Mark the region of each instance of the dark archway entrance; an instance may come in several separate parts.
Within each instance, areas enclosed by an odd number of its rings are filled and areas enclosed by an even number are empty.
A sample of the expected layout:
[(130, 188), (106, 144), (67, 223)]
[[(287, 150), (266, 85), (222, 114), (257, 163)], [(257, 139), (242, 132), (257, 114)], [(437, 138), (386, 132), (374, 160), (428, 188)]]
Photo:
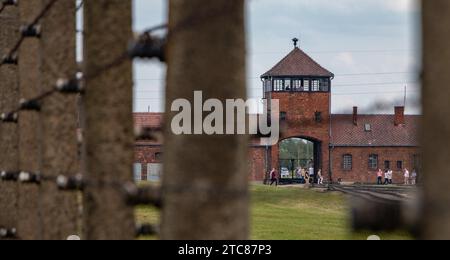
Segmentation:
[[(282, 140), (279, 144), (279, 164), (280, 184), (304, 183), (305, 181), (301, 173), (303, 174), (312, 172), (313, 179), (315, 183), (317, 174), (321, 166), (321, 142), (317, 140), (308, 138), (298, 137), (293, 137)], [(299, 169), (303, 169), (303, 171), (299, 171)]]

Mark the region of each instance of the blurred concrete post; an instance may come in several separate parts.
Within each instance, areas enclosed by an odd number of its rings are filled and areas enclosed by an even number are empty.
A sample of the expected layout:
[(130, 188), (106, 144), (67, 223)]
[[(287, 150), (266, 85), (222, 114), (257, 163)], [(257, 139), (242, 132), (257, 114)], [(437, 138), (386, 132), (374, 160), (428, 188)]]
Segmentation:
[[(19, 124), (20, 170), (36, 173), (41, 170), (42, 153), (41, 146), (41, 124), (39, 112), (31, 111), (22, 111), (19, 116)], [(29, 99), (37, 96), (42, 93), (41, 82), (41, 65), (40, 40), (37, 38), (26, 38), (22, 44), (18, 52), (19, 66), (20, 90), (21, 98)], [(19, 191), (20, 194), (18, 203), (19, 207), (18, 228), (18, 235), (20, 239), (31, 240), (42, 239), (42, 225), (40, 211), (39, 207), (40, 203), (40, 190), (39, 186), (31, 184), (19, 184)], [(35, 18), (43, 8), (42, 1), (20, 1), (19, 7), (20, 13), (20, 20), (22, 25), (27, 24)]]
[(164, 203), (162, 226), (162, 239), (249, 239), (249, 216), (247, 159), (248, 137), (243, 135), (174, 135), (170, 128), (172, 119), (179, 112), (170, 112), (173, 101), (180, 98), (188, 99), (194, 109), (194, 91), (202, 91), (203, 100), (211, 98), (219, 99), (225, 105), (225, 99), (246, 98), (246, 40), (244, 24), (244, 0), (216, 0), (212, 1), (198, 0), (178, 0), (169, 2), (169, 26), (171, 31), (167, 53), (168, 61), (168, 80), (166, 94), (166, 115), (164, 171), (163, 181)]
[[(86, 82), (86, 93), (84, 97), (85, 109), (85, 137), (86, 145), (85, 172), (87, 179), (92, 182), (121, 183), (132, 180), (132, 171), (134, 140), (132, 109), (132, 63), (128, 61), (121, 65), (107, 71), (96, 78)], [(94, 73), (107, 64), (111, 63), (127, 49), (129, 41), (132, 37), (132, 0), (84, 0), (84, 73)], [(87, 187), (84, 196), (84, 206), (85, 214), (84, 219), (85, 239), (133, 239), (135, 231), (133, 208), (126, 206), (124, 198), (119, 187), (107, 184)]]
[(450, 39), (450, 1), (446, 0), (422, 0), (423, 24), (423, 108), (424, 118), (422, 123), (423, 129), (422, 139), (424, 168), (424, 211), (422, 227), (422, 239), (450, 239), (450, 194), (448, 190), (450, 186), (449, 162), (450, 154), (450, 89), (447, 84), (450, 80)]
[[(16, 171), (19, 169), (18, 138), (18, 124), (0, 124), (0, 170), (11, 171)], [(0, 67), (0, 113), (6, 112), (10, 111), (17, 106), (19, 99), (18, 72), (17, 66), (4, 65)], [(0, 182), (0, 227), (13, 228), (17, 228), (17, 217), (18, 211), (17, 207), (18, 191), (18, 187), (17, 183)], [(19, 13), (17, 7), (7, 7), (0, 16), (0, 57), (7, 53), (14, 44), (18, 37), (18, 29), (20, 25), (19, 20)]]
[[(42, 130), (42, 152), (43, 161), (42, 170), (45, 175), (53, 178), (59, 175), (70, 176), (79, 173), (77, 134), (77, 95), (63, 95), (58, 93), (49, 97), (43, 101), (41, 114)], [(45, 91), (53, 89), (57, 78), (74, 77), (77, 68), (76, 59), (76, 43), (75, 39), (76, 33), (76, 0), (66, 0), (58, 1), (41, 21), (42, 31), (40, 52), (42, 56), (42, 90)], [(42, 203), (41, 212), (43, 219), (43, 239), (62, 240), (71, 235), (79, 235), (78, 217), (77, 192), (59, 192), (54, 182), (43, 182), (41, 186), (41, 199)]]

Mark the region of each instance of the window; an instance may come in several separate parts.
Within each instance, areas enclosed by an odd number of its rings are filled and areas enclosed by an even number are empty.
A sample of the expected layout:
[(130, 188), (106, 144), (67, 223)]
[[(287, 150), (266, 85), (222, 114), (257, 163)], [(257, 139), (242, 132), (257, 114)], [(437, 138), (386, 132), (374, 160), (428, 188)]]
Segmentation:
[(283, 91), (283, 80), (274, 80), (274, 91)]
[(147, 164), (147, 180), (150, 181), (160, 181), (162, 176), (162, 164), (158, 163), (154, 163), (150, 164)]
[(307, 79), (303, 81), (303, 91), (307, 92), (310, 91), (310, 81), (311, 80)]
[(284, 82), (284, 90), (289, 91), (291, 90), (291, 79), (285, 79)]
[(140, 163), (134, 163), (133, 167), (134, 179), (136, 182), (141, 181), (143, 180), (142, 173), (142, 164)]
[(398, 170), (402, 170), (403, 168), (403, 161), (397, 161), (397, 168)]
[(287, 113), (285, 112), (280, 112), (280, 120), (282, 121), (286, 121), (287, 117)]
[(374, 154), (371, 154), (369, 157), (369, 169), (376, 170), (377, 170), (378, 166), (378, 155)]
[(272, 81), (270, 80), (266, 80), (264, 81), (265, 91), (268, 92), (272, 91)]
[(386, 170), (389, 169), (391, 169), (390, 165), (390, 161), (385, 161), (384, 165)]
[(343, 169), (346, 171), (351, 171), (352, 169), (352, 155), (349, 154), (345, 154), (343, 157)]
[(318, 80), (312, 80), (311, 89), (313, 92), (317, 92), (320, 91), (320, 81)]
[(327, 92), (329, 91), (329, 79), (321, 79), (320, 82), (320, 91)]
[(293, 80), (292, 86), (293, 88), (293, 90), (297, 91), (301, 91), (302, 85), (302, 80)]
[(371, 124), (365, 124), (365, 126), (364, 127), (366, 132), (371, 132), (372, 130)]

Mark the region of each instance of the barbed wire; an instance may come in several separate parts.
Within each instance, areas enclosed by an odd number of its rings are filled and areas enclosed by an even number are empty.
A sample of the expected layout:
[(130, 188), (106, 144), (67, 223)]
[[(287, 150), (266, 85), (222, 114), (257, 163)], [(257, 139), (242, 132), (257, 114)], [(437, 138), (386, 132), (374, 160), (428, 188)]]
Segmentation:
[(1, 0), (0, 5), (0, 14), (5, 10), (7, 6), (13, 6), (18, 4), (18, 1), (16, 0)]
[(51, 0), (51, 1), (44, 6), (44, 7), (32, 21), (28, 24), (21, 27), (20, 30), (21, 33), (19, 38), (7, 54), (2, 57), (2, 61), (0, 62), (0, 66), (7, 64), (17, 64), (17, 52), (22, 44), (25, 38), (30, 37), (40, 37), (40, 26), (38, 26), (39, 21), (47, 15), (47, 14), (58, 0)]
[(128, 181), (102, 180), (95, 180), (87, 178), (82, 174), (67, 175), (49, 176), (39, 173), (24, 171), (2, 171), (0, 174), (0, 181), (5, 182), (16, 182), (24, 184), (29, 184), (40, 185), (43, 183), (52, 183), (56, 185), (59, 191), (83, 191), (90, 188), (103, 188), (108, 187), (116, 189), (122, 192), (124, 201), (128, 206), (147, 205), (151, 205), (159, 208), (163, 208), (163, 198), (164, 194), (194, 194), (199, 196), (203, 196), (227, 199), (238, 198), (248, 195), (248, 190), (244, 189), (220, 187), (210, 187), (190, 185), (176, 186), (167, 185), (161, 186), (149, 185), (139, 186), (134, 182)]

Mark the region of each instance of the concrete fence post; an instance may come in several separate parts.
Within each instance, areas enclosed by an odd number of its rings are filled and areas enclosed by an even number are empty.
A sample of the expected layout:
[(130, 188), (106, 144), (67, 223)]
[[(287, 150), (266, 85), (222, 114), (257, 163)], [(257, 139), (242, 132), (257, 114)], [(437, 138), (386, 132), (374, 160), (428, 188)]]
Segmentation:
[[(42, 132), (40, 114), (35, 111), (23, 111), (19, 113), (20, 163), (20, 170), (29, 172), (36, 173), (41, 171), (42, 153), (41, 141), (40, 137)], [(41, 66), (40, 39), (36, 38), (25, 38), (18, 52), (19, 77), (20, 92), (21, 98), (30, 99), (35, 97), (42, 93), (41, 82)], [(42, 239), (42, 218), (40, 210), (40, 187), (33, 184), (19, 184), (19, 192), (20, 194), (18, 202), (19, 207), (18, 222), (18, 235), (20, 239), (31, 240)], [(20, 24), (25, 25), (31, 22), (39, 13), (43, 7), (42, 1), (32, 0), (34, 1), (20, 1), (19, 5), (20, 15)]]
[[(18, 124), (0, 124), (0, 171), (17, 171), (19, 168), (19, 145)], [(6, 112), (10, 111), (17, 106), (19, 99), (18, 72), (17, 66), (13, 65), (4, 65), (0, 67), (0, 113)], [(17, 228), (17, 218), (18, 210), (17, 205), (18, 195), (18, 183), (0, 182), (0, 227), (9, 228)], [(0, 57), (7, 53), (14, 44), (18, 37), (18, 29), (20, 25), (18, 8), (15, 6), (9, 6), (4, 9), (0, 16)]]
[[(178, 112), (171, 112), (172, 101), (180, 98), (187, 99), (194, 109), (194, 91), (202, 91), (203, 99), (216, 98), (224, 104), (226, 99), (246, 98), (246, 47), (244, 23), (244, 0), (216, 0), (212, 1), (198, 0), (178, 0), (169, 2), (169, 42), (167, 51), (168, 61), (168, 79), (166, 93), (165, 158), (163, 182), (164, 205), (162, 221), (162, 239), (249, 239), (249, 217), (247, 161), (248, 137), (244, 135), (175, 135), (171, 130), (171, 121)], [(193, 124), (199, 127), (200, 121)]]
[(422, 232), (422, 239), (450, 239), (450, 194), (448, 190), (450, 183), (449, 166), (448, 162), (450, 157), (450, 102), (450, 88), (446, 85), (450, 80), (450, 51), (448, 47), (450, 43), (450, 1), (444, 0), (436, 0), (432, 1), (422, 0), (423, 22), (423, 108), (424, 117), (422, 123), (422, 137), (424, 176), (424, 192)]
[[(55, 178), (59, 175), (72, 176), (79, 172), (77, 133), (78, 121), (77, 108), (77, 96), (75, 95), (57, 93), (45, 99), (42, 103), (41, 119), (42, 127), (42, 157), (43, 161), (42, 170), (46, 177)], [(48, 91), (53, 89), (58, 78), (74, 77), (77, 69), (76, 56), (76, 0), (65, 0), (56, 2), (48, 13), (41, 21), (42, 30), (40, 50), (42, 63), (42, 91)], [(42, 182), (41, 187), (41, 196), (42, 204), (41, 208), (43, 220), (43, 239), (60, 240), (65, 239), (71, 235), (79, 235), (77, 193), (73, 192), (59, 192), (54, 182)], [(49, 0), (43, 1), (48, 4)]]
[[(84, 194), (84, 225), (86, 239), (133, 239), (135, 232), (133, 208), (127, 206), (120, 188), (109, 183), (122, 183), (133, 180), (132, 176), (134, 139), (132, 109), (132, 63), (128, 61), (105, 72), (99, 76), (86, 82), (86, 93), (84, 97), (85, 123), (85, 142), (86, 147), (84, 167), (86, 178), (91, 182), (98, 182), (99, 185), (88, 186)], [(84, 74), (96, 73), (99, 69), (112, 62), (127, 49), (129, 41), (132, 37), (132, 0), (84, 0)]]

